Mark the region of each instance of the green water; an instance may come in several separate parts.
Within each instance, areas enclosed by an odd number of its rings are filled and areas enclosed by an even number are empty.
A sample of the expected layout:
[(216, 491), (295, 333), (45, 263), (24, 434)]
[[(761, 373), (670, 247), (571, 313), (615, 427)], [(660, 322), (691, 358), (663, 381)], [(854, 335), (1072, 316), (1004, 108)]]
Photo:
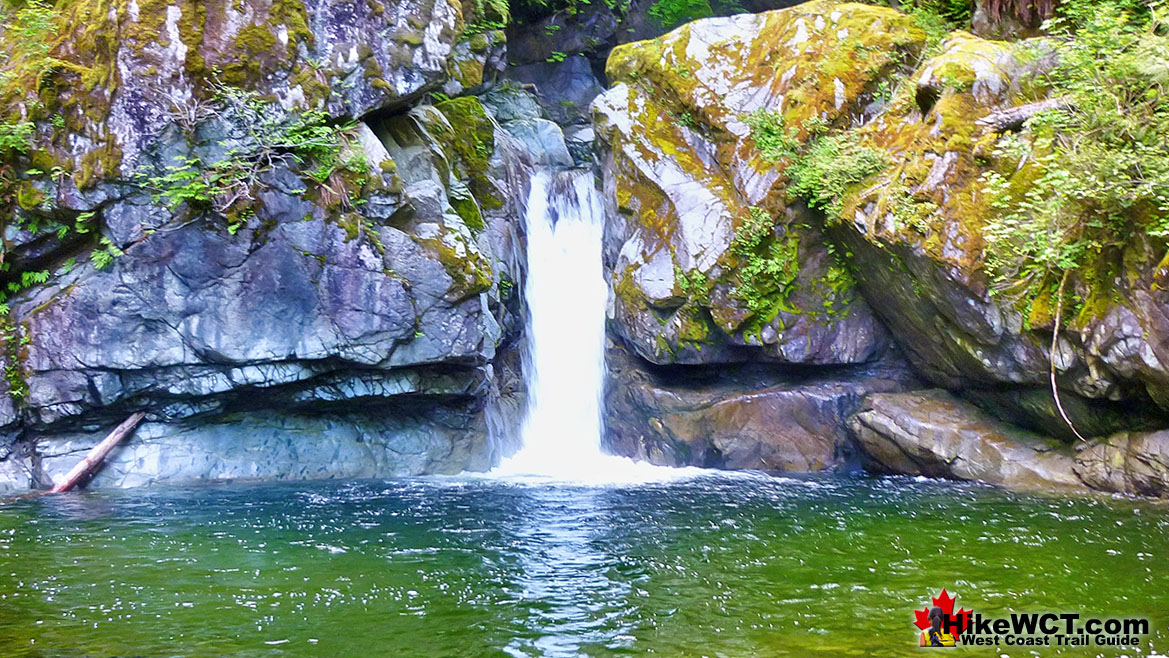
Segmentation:
[[(643, 486), (528, 485), (484, 480), (426, 480), (162, 489), (49, 497), (0, 507), (0, 656), (634, 656), (906, 655), (916, 652), (912, 612), (944, 586), (982, 614), (1053, 610), (1148, 617), (1155, 631), (1138, 652), (1095, 648), (1083, 655), (1142, 655), (1169, 650), (1169, 511), (1164, 506), (1123, 500), (1027, 497), (987, 488), (903, 479), (791, 479), (760, 476), (711, 476)], [(1030, 656), (1030, 650), (962, 648), (963, 655)]]

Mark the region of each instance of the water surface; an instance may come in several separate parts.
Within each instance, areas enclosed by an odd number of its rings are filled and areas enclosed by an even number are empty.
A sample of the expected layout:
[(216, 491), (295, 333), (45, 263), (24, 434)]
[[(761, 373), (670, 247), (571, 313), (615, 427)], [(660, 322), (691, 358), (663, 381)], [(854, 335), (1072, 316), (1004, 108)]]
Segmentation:
[[(1145, 615), (1154, 621), (1156, 650), (1169, 649), (1169, 514), (1162, 505), (1104, 498), (1072, 499), (1023, 496), (983, 487), (903, 479), (803, 479), (716, 475), (656, 484), (588, 486), (529, 484), (486, 479), (423, 479), (383, 482), (240, 485), (67, 495), (25, 501), (0, 508), (0, 656), (70, 656), (700, 656), (903, 655), (914, 651), (913, 607), (921, 607), (942, 585), (983, 614), (1046, 609)], [(1027, 656), (1030, 652), (963, 649), (968, 654)]]

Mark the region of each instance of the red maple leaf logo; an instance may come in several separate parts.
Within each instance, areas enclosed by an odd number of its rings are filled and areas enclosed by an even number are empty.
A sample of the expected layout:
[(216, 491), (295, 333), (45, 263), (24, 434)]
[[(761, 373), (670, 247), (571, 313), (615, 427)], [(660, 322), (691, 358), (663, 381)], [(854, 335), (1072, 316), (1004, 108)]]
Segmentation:
[[(932, 605), (940, 607), (945, 615), (949, 618), (955, 618), (953, 607), (957, 597), (951, 597), (944, 588), (937, 597), (932, 597)], [(921, 610), (914, 610), (915, 618), (915, 626), (922, 630), (930, 629), (929, 614), (929, 607)], [(970, 621), (969, 617), (972, 611), (968, 611), (961, 607), (956, 616), (959, 623), (959, 632), (964, 632), (969, 625)]]

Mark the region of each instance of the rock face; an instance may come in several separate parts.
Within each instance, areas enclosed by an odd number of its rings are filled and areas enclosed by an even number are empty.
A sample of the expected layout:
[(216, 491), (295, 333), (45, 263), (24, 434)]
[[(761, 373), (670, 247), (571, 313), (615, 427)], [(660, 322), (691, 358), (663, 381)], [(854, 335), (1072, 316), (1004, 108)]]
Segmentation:
[(802, 205), (786, 202), (784, 166), (796, 141), (827, 125), (849, 126), (872, 110), (876, 83), (922, 47), (924, 36), (903, 14), (877, 7), (813, 2), (785, 11), (696, 21), (652, 42), (623, 45), (612, 52), (607, 71), (614, 86), (594, 103), (596, 125), (607, 150), (604, 158), (605, 186), (614, 205), (606, 242), (606, 264), (614, 272), (614, 331), (644, 358), (655, 363), (713, 363), (760, 359), (786, 363), (828, 364), (861, 363), (880, 357), (888, 337), (856, 290), (853, 279), (826, 242), (818, 223)]
[[(65, 122), (36, 118), (33, 150), (19, 157), (50, 161), (69, 175), (27, 175), (24, 199), (5, 228), (5, 261), (19, 269), (45, 269), (45, 279), (9, 298), (2, 329), (5, 392), (0, 409), (0, 490), (50, 484), (121, 418), (138, 409), (149, 414), (132, 441), (114, 453), (91, 486), (131, 486), (155, 482), (232, 478), (360, 477), (484, 470), (514, 447), (514, 425), (525, 404), (518, 359), (522, 328), (523, 241), (519, 229), (532, 167), (571, 161), (558, 126), (538, 117), (534, 98), (517, 90), (481, 98), (501, 65), (502, 33), (469, 28), (488, 17), (446, 2), (346, 3), (324, 0), (302, 6), (260, 2), (127, 6), (89, 17), (89, 2), (63, 3), (61, 59), (98, 67), (117, 61), (106, 87), (89, 88), (68, 67), (50, 93)], [(226, 203), (223, 190), (185, 196), (206, 170), (247, 172), (247, 181), (229, 189), (247, 203)], [(119, 29), (115, 51), (86, 55), (88, 19), (97, 31)], [(428, 105), (422, 95), (440, 89), (457, 97)], [(70, 117), (85, 104), (93, 116), (82, 127)], [(8, 99), (8, 111), (27, 111), (27, 99)]]
[(661, 465), (810, 472), (856, 466), (856, 454), (848, 432), (848, 421), (868, 393), (901, 390), (913, 384), (913, 377), (896, 361), (824, 372), (792, 372), (765, 366), (711, 367), (653, 366), (615, 345), (607, 354), (610, 377), (606, 392), (606, 447), (613, 452)]
[(611, 54), (606, 72), (615, 86), (594, 102), (594, 119), (601, 142), (605, 189), (611, 205), (606, 230), (605, 259), (612, 278), (611, 331), (629, 355), (610, 359), (612, 379), (606, 396), (609, 445), (617, 452), (665, 464), (808, 471), (847, 467), (853, 454), (845, 423), (868, 392), (901, 390), (913, 382), (896, 355), (888, 355), (889, 336), (860, 295), (842, 257), (827, 239), (817, 215), (783, 195), (790, 148), (826, 126), (848, 126), (873, 112), (876, 82), (921, 48), (925, 36), (904, 16), (883, 8), (815, 2), (785, 11), (700, 20), (653, 41), (619, 46)]
[(1164, 496), (1169, 490), (1169, 433), (1122, 433), (1072, 448), (1001, 422), (943, 391), (932, 390), (909, 393), (869, 395), (850, 425), (867, 467), (880, 472), (914, 474), (979, 481), (1027, 490), (1092, 489), (1150, 496)]
[[(881, 7), (812, 1), (786, 10), (695, 21), (654, 40), (617, 46), (605, 69), (612, 85), (593, 105), (610, 214), (604, 256), (613, 287), (609, 326), (615, 343), (632, 355), (616, 364), (607, 402), (615, 420), (611, 440), (618, 451), (665, 463), (708, 463), (731, 467), (823, 468), (842, 441), (822, 441), (814, 452), (800, 436), (771, 440), (762, 427), (781, 435), (828, 380), (845, 379), (860, 386), (848, 395), (866, 395), (866, 375), (831, 370), (875, 363), (894, 345), (925, 384), (946, 389), (967, 403), (939, 392), (894, 394), (917, 385), (900, 378), (870, 398), (852, 426), (874, 469), (986, 480), (1010, 486), (1069, 486), (1142, 493), (1161, 491), (1161, 438), (1156, 431), (1169, 425), (1167, 398), (1165, 238), (1136, 231), (1087, 272), (1067, 277), (1077, 308), (1065, 312), (1052, 350), (1055, 310), (1041, 294), (1024, 305), (993, 289), (985, 236), (996, 211), (984, 190), (993, 175), (1014, 191), (1026, 190), (1039, 173), (1012, 145), (1039, 143), (1028, 117), (1064, 104), (1039, 82), (1059, 64), (1051, 41), (998, 42), (959, 32), (933, 43), (911, 18)], [(771, 364), (770, 374), (752, 381), (702, 388), (709, 367), (740, 363)], [(1096, 439), (1072, 455), (1073, 432), (1064, 421), (1049, 386), (1053, 360), (1060, 402), (1078, 430)], [(840, 436), (838, 415), (820, 407), (821, 436)], [(1021, 426), (1055, 439), (1051, 450), (1039, 446)]]
[[(1004, 169), (1014, 184), (1023, 185), (1032, 172), (995, 149), (1006, 137), (983, 119), (995, 112), (1023, 104), (1027, 82), (1051, 66), (1051, 57), (1036, 56), (1033, 45), (991, 42), (958, 33), (943, 43), (941, 53), (921, 66), (886, 112), (857, 131), (858, 138), (903, 166), (882, 171), (844, 199), (837, 236), (854, 255), (860, 287), (913, 364), (931, 381), (946, 388), (1044, 387), (1049, 375), (1053, 312), (1046, 306), (1017, 307), (994, 296), (985, 270), (986, 250), (983, 235), (991, 213), (983, 190), (987, 173)], [(1136, 236), (1124, 257), (1126, 274), (1110, 282), (1107, 290), (1080, 286), (1085, 309), (1060, 332), (1055, 361), (1061, 387), (1069, 398), (1082, 397), (1083, 421), (1090, 424), (1094, 405), (1107, 409), (1116, 401), (1165, 410), (1168, 336), (1163, 318), (1169, 299), (1156, 283), (1163, 252), (1147, 238)], [(1054, 422), (1050, 415), (1036, 422)]]

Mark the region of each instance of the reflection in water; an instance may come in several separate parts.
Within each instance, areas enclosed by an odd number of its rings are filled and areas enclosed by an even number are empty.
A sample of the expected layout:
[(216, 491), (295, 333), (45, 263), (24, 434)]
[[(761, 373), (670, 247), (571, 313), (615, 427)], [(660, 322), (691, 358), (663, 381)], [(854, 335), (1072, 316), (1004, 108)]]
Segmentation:
[[(914, 649), (911, 609), (945, 586), (983, 613), (1076, 609), (1110, 615), (1148, 615), (1157, 631), (1139, 655), (1150, 657), (1169, 646), (1169, 511), (1162, 505), (1121, 500), (1021, 496), (983, 487), (899, 479), (778, 478), (740, 473), (635, 485), (600, 486), (476, 478), (444, 478), (358, 483), (309, 483), (96, 493), (20, 502), (0, 509), (0, 656), (7, 658), (75, 658), (81, 656), (172, 656), (176, 658), (337, 658), (381, 656), (537, 657), (658, 655), (787, 656), (900, 655)], [(1138, 655), (1097, 648), (1065, 655)], [(1031, 654), (1003, 647), (996, 654), (1015, 658)]]
[(523, 599), (532, 609), (526, 625), (536, 637), (532, 639), (513, 639), (505, 649), (512, 656), (578, 657), (583, 644), (613, 646), (613, 640), (628, 636), (628, 627), (620, 618), (630, 588), (628, 583), (613, 581), (608, 576), (608, 570), (620, 557), (605, 553), (606, 539), (603, 535), (611, 527), (599, 511), (605, 509), (600, 500), (604, 492), (594, 489), (533, 487), (525, 489), (523, 510), (512, 529), (521, 572), (517, 580)]

